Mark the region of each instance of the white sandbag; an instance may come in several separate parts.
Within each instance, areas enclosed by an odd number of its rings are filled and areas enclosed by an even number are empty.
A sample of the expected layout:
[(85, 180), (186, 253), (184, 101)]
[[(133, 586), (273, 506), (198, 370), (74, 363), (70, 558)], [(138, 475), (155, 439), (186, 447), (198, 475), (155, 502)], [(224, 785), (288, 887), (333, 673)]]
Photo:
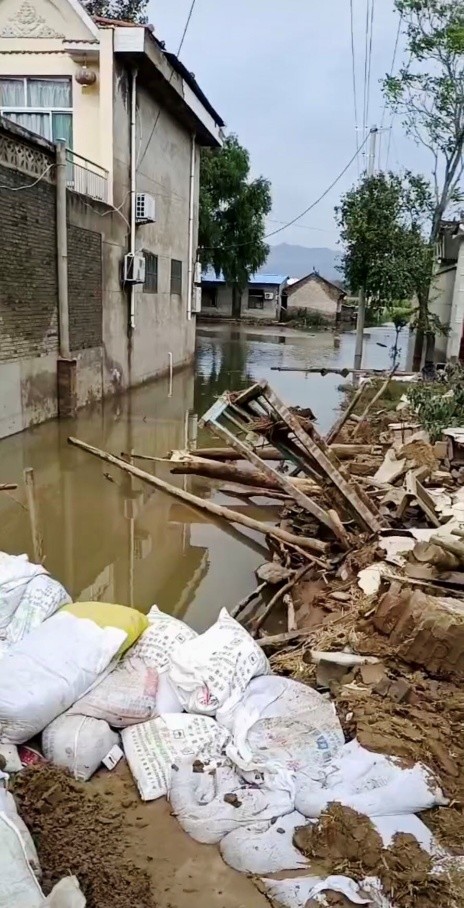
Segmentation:
[(23, 743), (42, 730), (67, 709), (94, 684), (118, 651), (126, 636), (124, 632), (115, 628), (100, 628), (93, 621), (78, 618), (69, 613), (61, 612), (50, 618), (15, 645), (0, 662), (0, 740), (5, 743)]
[(253, 679), (248, 686), (239, 705), (234, 709), (223, 708), (217, 712), (217, 721), (232, 732), (233, 743), (228, 749), (228, 755), (245, 772), (261, 768), (272, 772), (275, 767), (285, 768), (292, 774), (304, 768), (311, 770), (317, 778), (321, 771), (341, 750), (344, 744), (344, 735), (333, 704), (307, 685), (277, 675), (270, 675)]
[(45, 758), (55, 765), (67, 769), (76, 780), (87, 781), (96, 771), (113, 746), (118, 745), (119, 739), (118, 733), (113, 732), (106, 721), (79, 715), (74, 715), (68, 712), (55, 719), (44, 731), (42, 737), (42, 747)]
[(278, 873), (283, 871), (298, 870), (308, 865), (308, 860), (293, 844), (293, 836), (296, 828), (307, 824), (307, 819), (297, 811), (293, 811), (285, 816), (274, 819), (265, 825), (253, 825), (237, 829), (224, 836), (220, 844), (220, 850), (223, 860), (234, 869), (240, 872), (255, 874)]
[(172, 654), (178, 646), (197, 637), (197, 633), (183, 622), (161, 611), (157, 606), (153, 604), (147, 616), (150, 626), (143, 633), (139, 639), (130, 650), (131, 655), (141, 659), (148, 665), (152, 666), (161, 672), (169, 667)]
[(156, 696), (156, 712), (159, 717), (170, 713), (183, 713), (183, 707), (166, 670), (159, 674), (158, 681), (158, 686)]
[(117, 666), (101, 681), (71, 707), (70, 713), (101, 719), (116, 728), (120, 728), (146, 721), (158, 714), (157, 705), (158, 672), (155, 668), (148, 666), (139, 658), (132, 656), (125, 656)]
[(172, 656), (169, 676), (175, 687), (181, 701), (187, 711), (214, 716), (220, 707), (231, 709), (240, 701), (250, 680), (256, 676), (266, 674), (270, 671), (268, 660), (259, 646), (242, 626), (229, 615), (226, 609), (222, 609), (218, 619), (212, 627), (194, 639), (178, 646)]
[(360, 895), (360, 887), (352, 880), (347, 877), (335, 875), (322, 880), (318, 877), (311, 876), (282, 880), (262, 879), (268, 897), (277, 903), (283, 908), (305, 908), (307, 902), (323, 892), (329, 890), (343, 894), (352, 904), (367, 904), (372, 905), (371, 899)]
[(195, 840), (204, 844), (216, 844), (226, 835), (234, 830), (256, 824), (260, 824), (264, 827), (273, 819), (289, 813), (293, 810), (294, 792), (287, 789), (256, 787), (246, 784), (229, 765), (223, 766), (201, 772), (195, 772), (191, 762), (185, 762), (172, 772), (169, 799), (173, 813), (184, 830)]
[(362, 748), (355, 739), (343, 747), (339, 756), (326, 767), (323, 774), (316, 781), (310, 767), (297, 772), (295, 807), (307, 817), (318, 817), (331, 801), (336, 801), (361, 813), (371, 817), (414, 813), (448, 803), (429, 770), (417, 763), (411, 768), (404, 768), (399, 760), (380, 754), (372, 753)]
[(62, 585), (48, 574), (43, 566), (30, 563), (26, 555), (12, 556), (0, 551), (0, 655), (4, 655), (12, 645), (20, 640), (54, 613), (63, 605), (69, 603), (71, 599)]
[(21, 771), (23, 767), (19, 755), (18, 748), (14, 745), (9, 745), (0, 743), (0, 756), (5, 761), (4, 770), (7, 773), (15, 773)]
[(0, 813), (5, 814), (8, 819), (12, 822), (19, 833), (23, 843), (27, 859), (37, 879), (41, 878), (41, 869), (36, 849), (31, 835), (26, 825), (18, 813), (15, 800), (12, 794), (3, 788), (0, 788)]
[(76, 876), (68, 876), (63, 879), (54, 886), (49, 896), (44, 900), (44, 908), (85, 908), (86, 904), (86, 899), (81, 890)]
[(18, 829), (5, 813), (0, 812), (0, 908), (42, 908), (44, 901), (42, 891), (31, 866), (28, 861), (24, 842)]
[(173, 764), (178, 765), (187, 757), (208, 762), (219, 759), (230, 737), (227, 731), (219, 726), (212, 718), (183, 714), (169, 714), (143, 723), (122, 730), (122, 738), (124, 751), (143, 801), (153, 800), (167, 794), (170, 784)]

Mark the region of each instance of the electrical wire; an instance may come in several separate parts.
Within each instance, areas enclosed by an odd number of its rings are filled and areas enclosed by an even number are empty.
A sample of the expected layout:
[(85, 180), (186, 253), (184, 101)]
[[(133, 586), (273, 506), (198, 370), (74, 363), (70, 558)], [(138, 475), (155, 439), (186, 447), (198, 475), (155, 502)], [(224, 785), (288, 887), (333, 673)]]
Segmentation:
[(373, 34), (375, 4), (375, 0), (371, 0), (370, 17), (370, 33), (369, 42), (368, 65), (367, 79), (366, 96), (366, 129), (368, 124), (369, 116), (370, 97), (371, 85), (371, 74), (372, 56)]
[[(293, 225), (318, 205), (329, 193), (344, 175), (367, 143), (369, 136), (366, 136), (359, 148), (353, 155), (343, 169), (320, 196), (300, 213), (282, 226), (264, 235), (263, 239), (268, 239), (278, 234)], [(229, 247), (202, 247), (208, 251), (214, 251), (215, 248), (219, 248), (223, 251), (249, 245), (249, 241), (235, 244)]]
[[(187, 18), (179, 44), (176, 56), (179, 57), (186, 37), (195, 6), (197, 0), (192, 0)], [(161, 113), (161, 107), (160, 107), (143, 153), (138, 163), (138, 167), (140, 168), (150, 145), (159, 121)], [(173, 67), (167, 84), (171, 83), (175, 71)]]
[(363, 117), (362, 121), (363, 131), (363, 136), (365, 136), (367, 128), (366, 103), (367, 91), (368, 56), (369, 38), (370, 4), (370, 0), (366, 0), (366, 10), (365, 33), (364, 65), (363, 103)]
[[(395, 67), (400, 35), (403, 16), (402, 11), (399, 16), (398, 24), (394, 46), (393, 54), (390, 69), (390, 73), (393, 75)], [(387, 147), (387, 151), (385, 169), (387, 169), (388, 164), (389, 150), (391, 142), (391, 133), (394, 116), (395, 116), (395, 111), (392, 114), (389, 132), (389, 138)], [(384, 124), (387, 106), (387, 102), (385, 99), (382, 114), (380, 128), (380, 143), (381, 141), (381, 134)], [(379, 142), (379, 167), (380, 169), (381, 157), (381, 146)]]
[(354, 27), (353, 0), (350, 0), (350, 20), (351, 42), (351, 52), (352, 74), (353, 99), (354, 103), (355, 132), (356, 138), (356, 148), (359, 149), (358, 126), (359, 125), (358, 118), (357, 90), (356, 77), (355, 54)]
[(8, 190), (14, 192), (26, 190), (31, 188), (35, 186), (44, 179), (46, 175), (52, 168), (56, 166), (54, 162), (49, 164), (40, 176), (34, 181), (28, 184), (23, 185), (18, 187), (13, 187), (6, 185), (0, 185), (0, 189)]

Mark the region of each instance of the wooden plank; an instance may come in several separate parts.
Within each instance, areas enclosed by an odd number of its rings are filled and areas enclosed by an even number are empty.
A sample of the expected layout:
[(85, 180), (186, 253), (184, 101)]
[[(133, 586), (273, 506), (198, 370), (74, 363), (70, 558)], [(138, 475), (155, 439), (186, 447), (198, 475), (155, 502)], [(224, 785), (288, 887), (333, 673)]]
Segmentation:
[(405, 481), (406, 492), (416, 500), (421, 509), (430, 521), (437, 527), (442, 525), (437, 515), (434, 502), (432, 498), (428, 493), (412, 469), (406, 474)]
[(32, 544), (34, 561), (38, 564), (42, 564), (44, 559), (43, 541), (39, 526), (39, 520), (37, 507), (35, 483), (34, 476), (34, 472), (32, 468), (26, 468), (23, 473), (26, 493), (27, 506), (29, 514), (32, 540)]
[(379, 532), (382, 528), (380, 521), (371, 507), (367, 506), (360, 496), (343, 476), (338, 468), (322, 448), (321, 443), (310, 437), (302, 428), (298, 420), (267, 385), (264, 393), (266, 398), (309, 454), (313, 458), (320, 468), (340, 492), (361, 525), (370, 532)]

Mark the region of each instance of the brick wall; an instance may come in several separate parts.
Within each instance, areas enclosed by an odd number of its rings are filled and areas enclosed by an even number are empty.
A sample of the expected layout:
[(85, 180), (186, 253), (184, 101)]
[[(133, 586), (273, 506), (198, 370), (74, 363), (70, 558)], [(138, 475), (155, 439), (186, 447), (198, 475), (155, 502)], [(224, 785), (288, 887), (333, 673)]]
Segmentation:
[(10, 190), (34, 182), (34, 177), (0, 165), (0, 243), (1, 257), (0, 290), (0, 361), (28, 358), (56, 353), (58, 348), (57, 307), (57, 282), (55, 224), (55, 186), (43, 179), (29, 189), (16, 192)]
[(70, 347), (71, 351), (100, 346), (102, 345), (102, 234), (68, 224), (68, 288)]

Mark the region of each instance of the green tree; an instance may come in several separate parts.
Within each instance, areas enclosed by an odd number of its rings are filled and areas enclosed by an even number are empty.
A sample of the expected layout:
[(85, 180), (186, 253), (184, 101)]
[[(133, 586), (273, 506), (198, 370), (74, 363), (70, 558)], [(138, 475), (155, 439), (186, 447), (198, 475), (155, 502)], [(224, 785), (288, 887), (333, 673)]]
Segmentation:
[[(436, 243), (441, 221), (449, 206), (463, 198), (461, 183), (463, 170), (464, 130), (464, 6), (462, 0), (394, 0), (394, 5), (401, 18), (406, 39), (406, 64), (397, 75), (389, 74), (384, 81), (384, 94), (392, 110), (401, 114), (406, 132), (432, 152), (434, 195), (429, 228), (429, 240), (431, 247)], [(419, 368), (425, 335), (427, 339), (426, 360), (433, 359), (434, 342), (436, 323), (430, 313), (430, 288), (433, 272), (433, 260), (430, 260), (422, 295), (418, 299), (417, 332), (414, 368)]]
[(203, 150), (201, 160), (200, 187), (199, 243), (202, 266), (212, 267), (217, 275), (222, 272), (226, 281), (233, 288), (233, 317), (238, 318), (241, 313), (241, 296), (250, 276), (265, 263), (269, 250), (265, 240), (265, 217), (271, 210), (270, 182), (262, 177), (250, 180), (250, 161), (248, 151), (241, 146), (236, 136), (230, 135), (219, 150)]
[(398, 300), (412, 299), (420, 293), (424, 270), (432, 257), (431, 247), (423, 232), (423, 225), (430, 210), (430, 187), (422, 177), (407, 173), (402, 177), (391, 173), (381, 173), (376, 175), (364, 177), (361, 182), (342, 197), (340, 204), (335, 210), (344, 249), (341, 268), (352, 293), (363, 292), (371, 310), (378, 310), (396, 304)]
[(83, 0), (83, 4), (89, 15), (123, 20), (140, 24), (147, 24), (148, 19), (145, 13), (149, 0)]

